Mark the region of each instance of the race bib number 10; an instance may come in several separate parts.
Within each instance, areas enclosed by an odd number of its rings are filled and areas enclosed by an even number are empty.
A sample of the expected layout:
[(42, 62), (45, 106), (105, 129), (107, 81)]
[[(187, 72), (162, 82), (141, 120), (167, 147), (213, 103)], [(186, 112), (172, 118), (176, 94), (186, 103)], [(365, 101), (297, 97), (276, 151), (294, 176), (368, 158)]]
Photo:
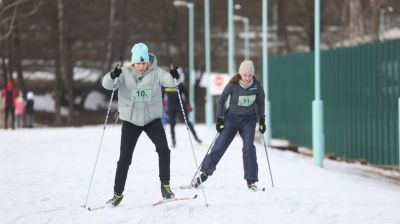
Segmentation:
[(139, 101), (151, 101), (151, 87), (140, 87), (132, 90), (132, 100)]
[(239, 96), (238, 102), (238, 106), (251, 106), (254, 102), (256, 98), (256, 95), (251, 95), (247, 96)]

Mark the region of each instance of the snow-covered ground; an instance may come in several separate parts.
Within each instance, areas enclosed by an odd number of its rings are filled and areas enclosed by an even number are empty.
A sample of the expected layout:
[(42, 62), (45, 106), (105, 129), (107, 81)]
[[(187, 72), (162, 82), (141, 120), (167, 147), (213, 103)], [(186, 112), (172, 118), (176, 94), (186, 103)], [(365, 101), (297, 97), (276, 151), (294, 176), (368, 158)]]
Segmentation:
[[(176, 196), (191, 196), (197, 193), (199, 197), (195, 200), (168, 203), (153, 208), (152, 203), (160, 199), (157, 158), (154, 147), (145, 134), (141, 136), (135, 151), (124, 194), (125, 196), (119, 207), (113, 209), (109, 208), (90, 212), (80, 207), (84, 203), (102, 131), (102, 125), (79, 128), (46, 128), (38, 129), (0, 130), (0, 223), (8, 224), (65, 223), (197, 223), (201, 224), (212, 223), (277, 223), (332, 224), (336, 223), (391, 224), (400, 223), (400, 184), (371, 172), (367, 168), (361, 169), (354, 165), (326, 160), (324, 169), (314, 166), (311, 158), (290, 152), (272, 149), (268, 151), (275, 185), (272, 190), (264, 147), (257, 144), (260, 186), (266, 187), (266, 192), (252, 192), (247, 189), (243, 176), (240, 138), (236, 138), (220, 162), (214, 175), (207, 180), (204, 189), (210, 206), (206, 209), (204, 197), (201, 190), (175, 190)], [(92, 188), (87, 206), (100, 206), (112, 196), (115, 169), (119, 151), (120, 125), (109, 125), (106, 129)], [(195, 171), (195, 165), (185, 125), (177, 125), (177, 148), (171, 150), (171, 182), (173, 186), (187, 184)], [(202, 125), (195, 125), (199, 135), (206, 145), (210, 144), (216, 132)], [(207, 146), (194, 144), (198, 162), (200, 162), (207, 150)], [(167, 134), (169, 139), (169, 128)]]

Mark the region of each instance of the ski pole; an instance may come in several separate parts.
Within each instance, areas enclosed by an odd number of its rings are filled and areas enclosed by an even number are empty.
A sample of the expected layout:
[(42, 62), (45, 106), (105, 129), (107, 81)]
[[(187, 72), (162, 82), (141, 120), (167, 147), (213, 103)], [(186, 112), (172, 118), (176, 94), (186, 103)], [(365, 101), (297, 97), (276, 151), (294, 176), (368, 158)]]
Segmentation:
[[(178, 96), (179, 101), (182, 112), (182, 113), (185, 123), (190, 142), (193, 155), (193, 156), (195, 163), (196, 169), (198, 166), (198, 164), (196, 156), (193, 145), (193, 143), (189, 130), (188, 124), (183, 105), (180, 92), (177, 81), (178, 80), (174, 79), (175, 81), (175, 85)], [(208, 207), (208, 203), (206, 197), (206, 195), (204, 189), (202, 189), (202, 191), (206, 205), (206, 207)], [(170, 66), (171, 70), (176, 68), (175, 67), (175, 66), (171, 60)]]
[(81, 206), (84, 208), (86, 208), (87, 203), (91, 189), (92, 184), (94, 175), (98, 160), (102, 144), (105, 131), (107, 124), (108, 119), (110, 111), (113, 98), (116, 87), (117, 78), (116, 77), (113, 83), (113, 87), (109, 103), (107, 111), (106, 116), (104, 123), (103, 130), (101, 136), (95, 161), (92, 173), (90, 180), (89, 186), (85, 201), (84, 205)]
[(198, 167), (190, 183), (194, 180), (196, 176), (199, 172), (204, 161), (205, 157), (206, 156), (207, 156), (214, 145), (216, 140), (219, 135), (219, 133), (218, 131), (214, 138), (204, 157), (201, 163)]
[(267, 161), (269, 169), (270, 177), (272, 185), (273, 189), (274, 188), (274, 184), (273, 180), (272, 173), (271, 169), (268, 155), (267, 151), (267, 147), (265, 142), (263, 134), (262, 133), (262, 138), (265, 151), (267, 159)]

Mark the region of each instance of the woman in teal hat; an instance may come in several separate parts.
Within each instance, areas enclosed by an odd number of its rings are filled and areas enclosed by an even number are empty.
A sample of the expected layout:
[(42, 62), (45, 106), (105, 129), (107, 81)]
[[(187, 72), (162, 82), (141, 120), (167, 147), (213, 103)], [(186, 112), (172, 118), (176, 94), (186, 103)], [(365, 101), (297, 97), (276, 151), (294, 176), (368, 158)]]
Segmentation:
[(163, 198), (169, 199), (174, 197), (174, 193), (171, 191), (169, 183), (170, 179), (170, 153), (165, 132), (161, 121), (162, 111), (162, 87), (173, 87), (181, 82), (177, 68), (170, 70), (169, 73), (158, 67), (156, 58), (154, 54), (148, 52), (148, 47), (142, 43), (136, 43), (131, 50), (132, 53), (131, 64), (120, 68), (117, 66), (113, 71), (106, 74), (102, 80), (102, 84), (105, 89), (112, 90), (115, 82), (115, 88), (118, 89), (118, 103), (119, 119), (123, 120), (121, 137), (120, 154), (117, 166), (114, 187), (114, 196), (107, 203), (116, 206), (121, 202), (122, 198), (128, 171), (132, 159), (132, 155), (139, 137), (144, 130), (155, 146), (159, 161), (159, 176), (161, 183), (161, 191)]

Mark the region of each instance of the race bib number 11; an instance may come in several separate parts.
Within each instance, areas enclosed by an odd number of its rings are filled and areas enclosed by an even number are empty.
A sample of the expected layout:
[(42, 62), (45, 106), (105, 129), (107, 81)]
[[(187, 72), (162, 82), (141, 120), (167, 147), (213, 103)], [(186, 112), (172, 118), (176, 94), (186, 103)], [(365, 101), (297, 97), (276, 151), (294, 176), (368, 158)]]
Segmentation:
[(132, 90), (132, 100), (139, 101), (151, 101), (151, 87), (140, 87)]
[(256, 98), (256, 95), (251, 95), (247, 96), (239, 96), (238, 102), (238, 106), (251, 106), (254, 102)]

